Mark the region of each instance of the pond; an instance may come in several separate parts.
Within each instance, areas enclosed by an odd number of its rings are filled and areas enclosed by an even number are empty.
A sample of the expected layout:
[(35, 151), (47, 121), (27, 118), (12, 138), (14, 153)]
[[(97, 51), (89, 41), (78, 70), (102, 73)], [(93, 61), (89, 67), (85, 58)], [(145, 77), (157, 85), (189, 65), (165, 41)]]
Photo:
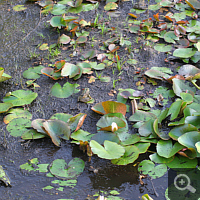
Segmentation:
[[(142, 72), (156, 66), (165, 66), (174, 70), (181, 63), (174, 63), (172, 65), (164, 60), (166, 55), (163, 53), (159, 53), (145, 43), (141, 34), (139, 38), (132, 34), (128, 31), (127, 14), (133, 6), (131, 1), (118, 2), (118, 13), (110, 18), (104, 10), (105, 2), (99, 2), (98, 11), (94, 9), (88, 12), (82, 12), (74, 15), (84, 19), (86, 22), (95, 21), (98, 12), (100, 27), (86, 26), (83, 30), (90, 33), (90, 39), (84, 46), (81, 41), (79, 46), (72, 42), (71, 46), (67, 45), (61, 45), (57, 48), (50, 48), (46, 51), (40, 49), (42, 44), (52, 45), (57, 44), (59, 36), (68, 31), (51, 27), (49, 21), (53, 16), (48, 13), (41, 14), (41, 7), (33, 1), (17, 0), (0, 0), (0, 40), (1, 44), (0, 53), (1, 67), (13, 78), (0, 83), (0, 96), (2, 100), (7, 93), (17, 90), (27, 90), (26, 80), (23, 74), (28, 68), (42, 65), (46, 67), (50, 67), (57, 61), (64, 60), (67, 62), (79, 63), (84, 52), (96, 49), (99, 53), (103, 48), (103, 42), (116, 35), (122, 37), (127, 41), (131, 41), (134, 44), (119, 50), (118, 54), (122, 59), (121, 63), (131, 58), (138, 61), (137, 65), (131, 67), (125, 64), (122, 71), (116, 68), (108, 67), (104, 69), (102, 77), (100, 76), (101, 71), (96, 70), (96, 74), (83, 74), (79, 80), (63, 79), (58, 81), (60, 85), (64, 85), (68, 81), (72, 84), (79, 84), (79, 89), (89, 88), (91, 97), (94, 98), (94, 104), (88, 104), (78, 101), (82, 92), (73, 93), (69, 98), (58, 98), (52, 95), (51, 90), (56, 81), (42, 74), (35, 82), (41, 87), (34, 85), (36, 89), (30, 89), (38, 94), (37, 99), (29, 105), (24, 106), (23, 110), (28, 110), (32, 115), (32, 120), (39, 119), (48, 119), (53, 115), (57, 113), (67, 113), (74, 116), (80, 113), (88, 113), (81, 129), (93, 134), (97, 132), (97, 123), (101, 116), (90, 109), (97, 103), (109, 100), (117, 101), (118, 88), (129, 88), (142, 90), (146, 95), (153, 92), (155, 88), (153, 84), (146, 84), (146, 80), (143, 75), (139, 76), (140, 72)], [(10, 178), (11, 186), (6, 187), (3, 181), (0, 186), (1, 200), (16, 199), (24, 200), (29, 199), (97, 199), (99, 195), (111, 197), (108, 199), (126, 199), (128, 200), (141, 199), (142, 195), (148, 194), (154, 199), (165, 200), (165, 190), (167, 189), (168, 179), (167, 174), (157, 179), (144, 178), (141, 183), (138, 171), (138, 163), (145, 159), (149, 159), (150, 152), (155, 152), (155, 145), (152, 145), (148, 153), (144, 153), (133, 163), (126, 165), (114, 165), (108, 160), (99, 158), (95, 154), (90, 159), (87, 154), (80, 150), (79, 146), (69, 140), (61, 142), (61, 148), (53, 144), (50, 138), (46, 138), (35, 140), (23, 140), (19, 137), (13, 137), (7, 130), (6, 125), (3, 121), (6, 113), (0, 115), (1, 134), (0, 135), (1, 143), (0, 148), (1, 152), (0, 157), (0, 163)], [(47, 171), (41, 172), (35, 169), (41, 164), (50, 164), (57, 159), (63, 159), (68, 163), (74, 158), (81, 158), (85, 163), (85, 167), (82, 173), (75, 179), (73, 183), (67, 183), (63, 186), (55, 182), (55, 180), (61, 180), (57, 177), (50, 177), (47, 172), (51, 167), (47, 166)], [(128, 125), (130, 134), (137, 134), (137, 129), (132, 127), (132, 125), (129, 121)], [(27, 8), (22, 11), (16, 11), (12, 8), (17, 5), (23, 5)], [(168, 83), (158, 80), (158, 85), (166, 87), (171, 87)], [(110, 77), (112, 81), (100, 81), (103, 76)], [(28, 162), (29, 171), (19, 167)], [(38, 162), (29, 165), (33, 158), (38, 158)], [(145, 6), (148, 2), (139, 1), (140, 6)], [(21, 131), (17, 123), (12, 129)], [(126, 115), (127, 119), (133, 114), (129, 111)], [(131, 102), (128, 100), (128, 104), (131, 108)], [(167, 108), (168, 103), (161, 108)], [(96, 75), (92, 82), (92, 75)]]

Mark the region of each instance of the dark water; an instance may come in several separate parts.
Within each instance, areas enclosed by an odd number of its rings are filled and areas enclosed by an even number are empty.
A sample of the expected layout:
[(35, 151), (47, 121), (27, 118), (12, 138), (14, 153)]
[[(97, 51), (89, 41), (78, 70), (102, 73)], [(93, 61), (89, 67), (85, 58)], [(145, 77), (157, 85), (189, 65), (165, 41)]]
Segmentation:
[[(74, 199), (81, 200), (93, 195), (101, 191), (109, 191), (113, 189), (117, 190), (122, 198), (131, 200), (138, 199), (144, 194), (148, 193), (154, 199), (164, 200), (164, 193), (167, 187), (167, 176), (153, 180), (153, 184), (160, 197), (156, 197), (150, 180), (144, 180), (145, 185), (141, 186), (139, 180), (139, 176), (137, 172), (137, 168), (131, 164), (127, 166), (117, 166), (113, 165), (108, 161), (93, 156), (90, 163), (88, 157), (75, 145), (68, 142), (63, 142), (61, 148), (55, 147), (49, 139), (36, 140), (29, 143), (21, 143), (19, 138), (12, 137), (6, 130), (6, 125), (2, 122), (4, 115), (0, 115), (0, 121), (0, 163), (9, 176), (11, 181), (11, 187), (5, 187), (3, 183), (0, 184), (0, 200), (6, 200), (47, 199), (51, 200), (60, 199)], [(57, 37), (56, 31), (51, 29), (45, 25), (50, 16), (43, 16), (40, 20), (40, 8), (32, 3), (26, 4), (27, 10), (20, 12), (13, 11), (12, 7), (19, 4), (25, 4), (25, 0), (0, 0), (0, 66), (4, 68), (6, 73), (10, 74), (13, 78), (6, 82), (0, 83), (0, 100), (4, 97), (7, 92), (19, 89), (25, 89), (25, 81), (22, 76), (23, 71), (31, 67), (34, 61), (39, 62), (43, 57), (43, 52), (38, 50), (37, 45), (41, 43), (50, 42)], [(50, 163), (54, 160), (60, 158), (64, 159), (68, 162), (74, 157), (78, 157), (84, 160), (86, 166), (84, 171), (78, 178), (77, 185), (73, 188), (65, 187), (63, 192), (54, 189), (42, 191), (42, 188), (51, 184), (52, 180), (57, 179), (46, 177), (46, 173), (30, 172), (21, 171), (19, 165), (26, 163), (29, 159), (38, 158), (40, 163)], [(38, 118), (48, 118), (56, 112), (68, 112), (74, 115), (80, 112), (77, 106), (77, 101), (68, 98), (64, 103), (62, 100), (48, 96), (51, 87), (54, 82), (47, 77), (42, 77), (37, 82), (41, 87), (35, 91), (39, 94), (37, 99), (30, 108), (30, 111), (33, 115), (33, 119)], [(98, 119), (92, 118), (87, 118), (83, 129), (91, 132), (95, 132), (95, 125)], [(39, 54), (38, 59), (29, 60), (34, 53)], [(94, 173), (89, 170), (91, 166), (98, 169), (98, 173)], [(85, 80), (79, 80), (79, 84), (86, 85)], [(105, 88), (99, 88), (99, 91), (104, 92)], [(124, 10), (127, 5), (123, 5)], [(40, 36), (42, 32), (44, 37)], [(61, 54), (58, 59), (62, 58)]]

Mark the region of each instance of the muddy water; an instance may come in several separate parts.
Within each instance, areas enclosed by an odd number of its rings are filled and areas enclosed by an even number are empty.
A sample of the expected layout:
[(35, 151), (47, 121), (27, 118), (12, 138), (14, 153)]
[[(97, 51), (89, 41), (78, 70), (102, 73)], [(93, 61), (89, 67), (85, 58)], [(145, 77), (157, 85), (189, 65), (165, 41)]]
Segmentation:
[[(145, 185), (141, 186), (139, 180), (139, 176), (137, 172), (137, 168), (132, 165), (124, 166), (117, 166), (113, 165), (108, 161), (93, 156), (90, 163), (88, 157), (78, 149), (76, 145), (70, 144), (70, 142), (63, 142), (61, 148), (55, 147), (49, 139), (38, 140), (25, 143), (20, 141), (20, 139), (10, 136), (6, 130), (6, 126), (2, 121), (4, 116), (0, 114), (0, 163), (9, 176), (11, 181), (11, 187), (5, 187), (3, 183), (0, 183), (0, 200), (6, 200), (47, 199), (51, 200), (60, 199), (73, 199), (82, 200), (101, 191), (109, 191), (113, 189), (117, 190), (122, 198), (131, 200), (138, 199), (144, 194), (148, 193), (155, 199), (164, 199), (164, 192), (167, 187), (167, 176), (154, 180), (153, 183), (159, 197), (155, 196), (152, 184), (150, 180), (144, 180)], [(35, 62), (39, 63), (43, 58), (42, 52), (38, 50), (37, 45), (41, 43), (52, 41), (56, 42), (57, 36), (56, 31), (49, 28), (46, 23), (50, 16), (40, 16), (40, 8), (36, 6), (32, 3), (26, 4), (27, 10), (20, 12), (14, 12), (12, 7), (18, 4), (25, 4), (25, 0), (0, 0), (0, 66), (5, 68), (5, 72), (12, 75), (12, 79), (6, 82), (0, 83), (0, 100), (4, 97), (7, 92), (26, 88), (22, 73), (31, 66)], [(26, 163), (29, 159), (38, 158), (40, 163), (50, 163), (54, 160), (60, 158), (65, 159), (68, 163), (73, 157), (78, 157), (84, 160), (86, 165), (84, 172), (78, 178), (77, 185), (73, 188), (65, 187), (64, 191), (52, 190), (47, 190), (43, 191), (42, 188), (51, 184), (55, 178), (46, 177), (46, 173), (28, 172), (20, 170), (20, 165)], [(30, 106), (29, 110), (33, 115), (33, 119), (38, 118), (43, 118), (47, 119), (57, 112), (67, 112), (74, 115), (88, 108), (87, 106), (77, 102), (77, 94), (64, 101), (50, 96), (49, 92), (54, 82), (47, 77), (41, 77), (37, 82), (41, 87), (36, 90), (38, 97), (36, 101)], [(94, 134), (96, 130), (96, 123), (99, 117), (89, 111), (89, 115), (95, 115), (87, 118), (82, 128)], [(93, 85), (91, 89), (97, 96), (101, 93), (103, 94), (98, 98), (98, 102), (111, 98), (103, 95), (105, 92), (109, 92), (110, 88), (102, 83), (102, 88), (97, 85)], [(87, 86), (86, 78), (81, 78), (78, 83), (83, 87)], [(98, 174), (90, 171), (90, 166), (98, 170)], [(57, 59), (64, 58), (62, 53)], [(37, 59), (31, 59), (34, 55), (36, 55)], [(124, 10), (127, 5), (123, 5)], [(98, 89), (98, 93), (94, 92)], [(127, 6), (127, 9), (131, 8)]]

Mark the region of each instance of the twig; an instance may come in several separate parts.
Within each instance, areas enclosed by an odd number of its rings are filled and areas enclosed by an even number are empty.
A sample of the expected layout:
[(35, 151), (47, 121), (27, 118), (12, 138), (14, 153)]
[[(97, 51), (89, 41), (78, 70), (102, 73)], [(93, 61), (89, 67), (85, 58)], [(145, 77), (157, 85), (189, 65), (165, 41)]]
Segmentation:
[(40, 12), (40, 18), (38, 23), (32, 31), (31, 31), (24, 37), (13, 45), (11, 46), (15, 46), (16, 45), (27, 38), (32, 32), (36, 30), (36, 29), (39, 25), (41, 21), (41, 9)]
[(137, 103), (135, 99), (134, 99), (132, 100), (131, 101), (132, 109), (132, 113), (133, 115), (136, 111), (137, 109), (138, 111)]
[(157, 198), (159, 195), (156, 191), (153, 183), (151, 177), (149, 177), (150, 180), (155, 194)]

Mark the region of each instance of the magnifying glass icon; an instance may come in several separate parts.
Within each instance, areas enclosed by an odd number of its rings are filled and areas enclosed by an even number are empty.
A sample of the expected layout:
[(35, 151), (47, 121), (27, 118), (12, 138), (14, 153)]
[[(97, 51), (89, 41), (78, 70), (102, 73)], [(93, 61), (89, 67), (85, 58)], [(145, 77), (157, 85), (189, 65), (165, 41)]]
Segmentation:
[(188, 189), (190, 192), (195, 193), (196, 191), (196, 189), (190, 185), (191, 182), (189, 177), (187, 175), (183, 174), (180, 174), (176, 176), (174, 180), (174, 184), (176, 188), (177, 189), (182, 191)]

